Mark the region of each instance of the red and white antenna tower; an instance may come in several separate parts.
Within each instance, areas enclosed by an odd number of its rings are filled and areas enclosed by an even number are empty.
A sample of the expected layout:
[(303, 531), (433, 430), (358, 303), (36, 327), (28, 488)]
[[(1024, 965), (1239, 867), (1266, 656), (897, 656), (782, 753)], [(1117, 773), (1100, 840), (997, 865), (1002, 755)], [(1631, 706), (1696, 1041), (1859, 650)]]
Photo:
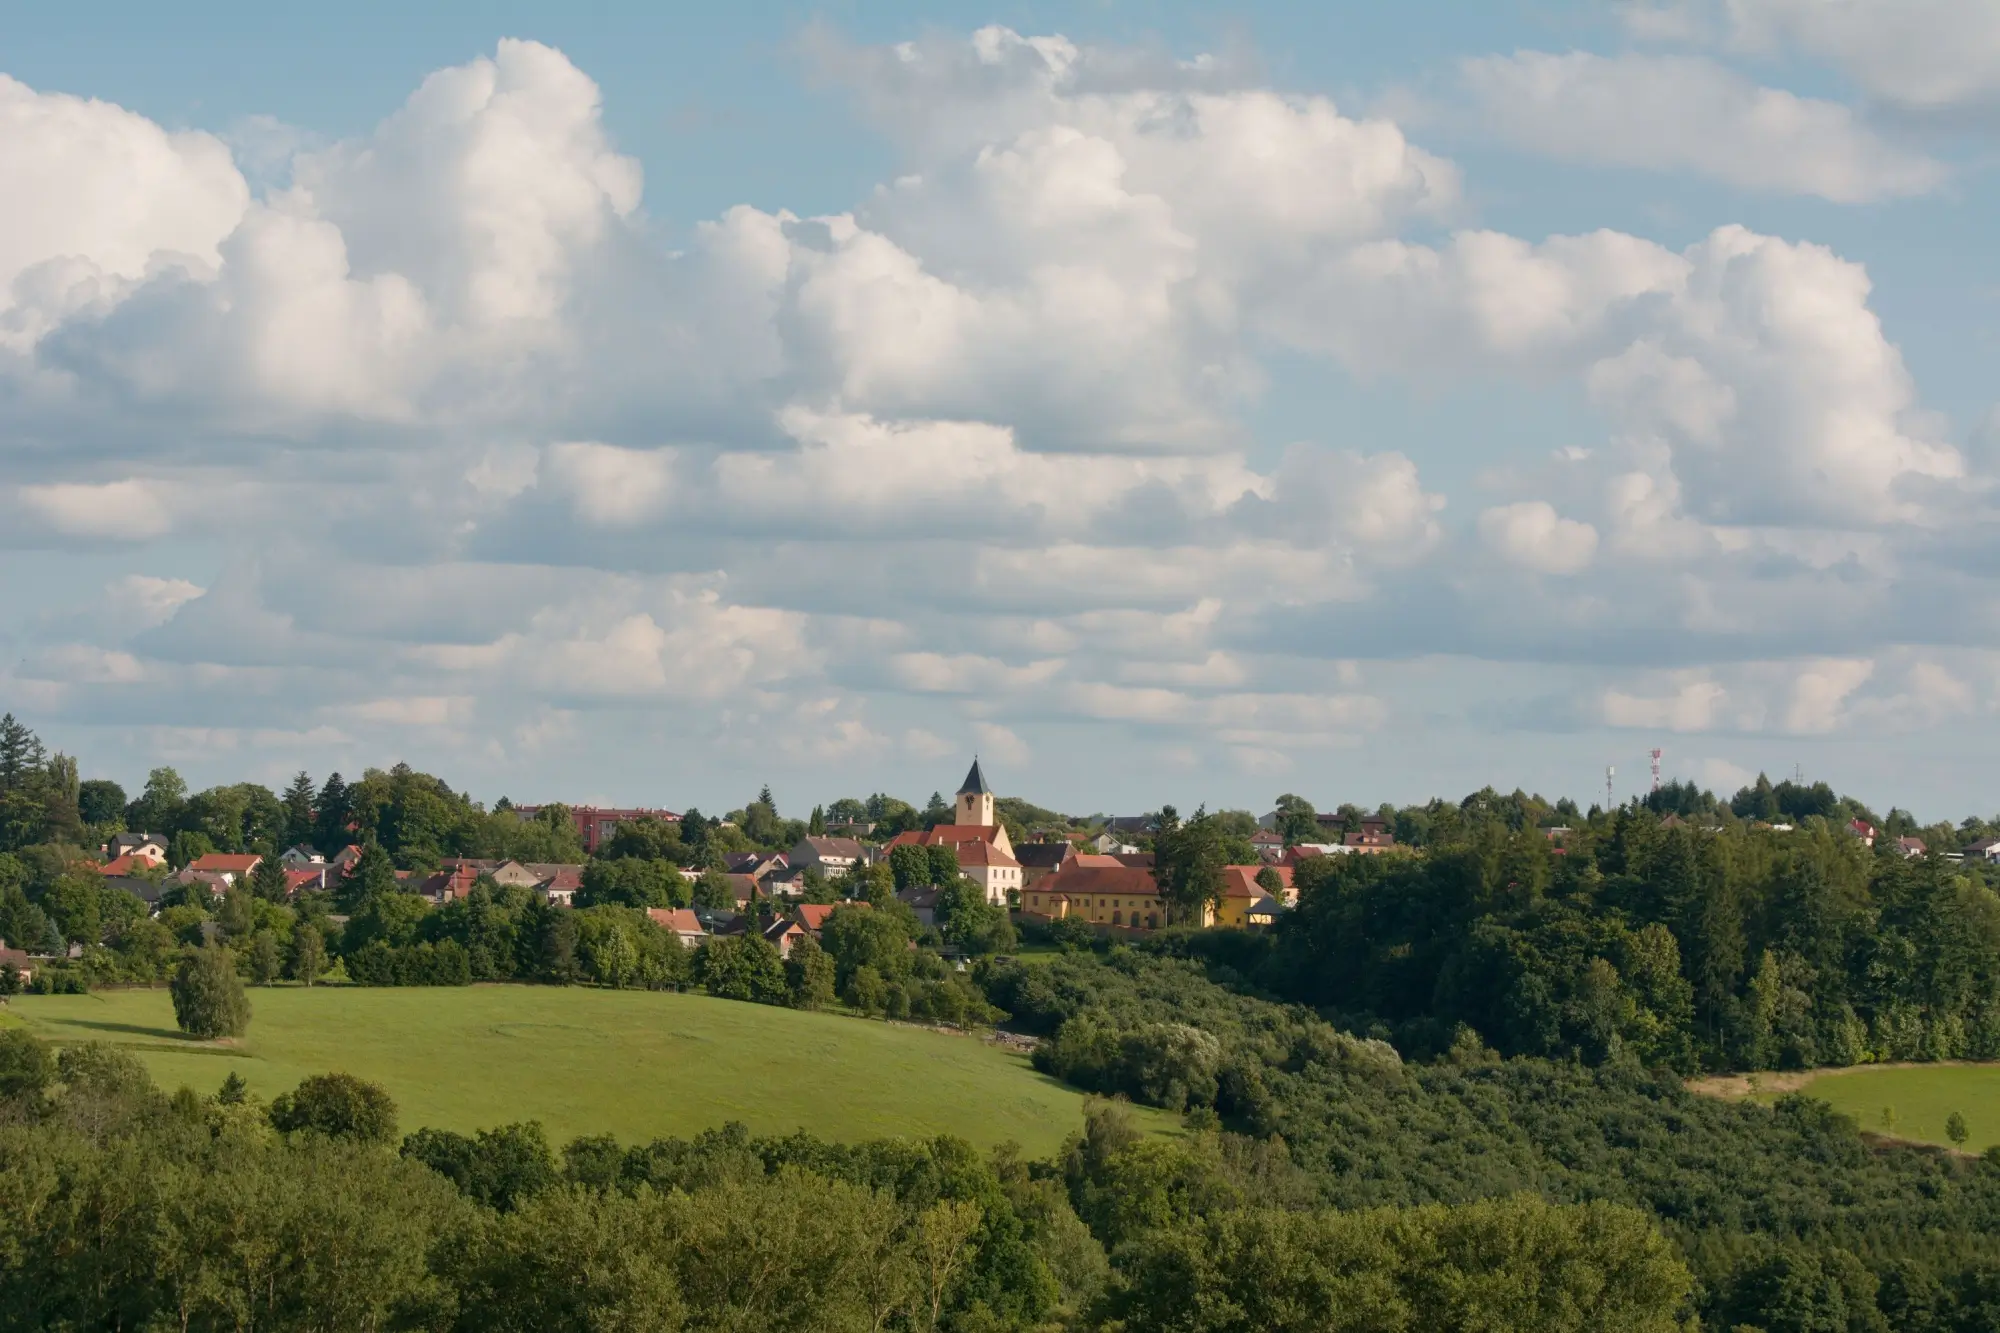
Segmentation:
[(1651, 789), (1654, 793), (1661, 789), (1661, 762), (1663, 751), (1659, 748), (1655, 748), (1650, 751), (1651, 769)]

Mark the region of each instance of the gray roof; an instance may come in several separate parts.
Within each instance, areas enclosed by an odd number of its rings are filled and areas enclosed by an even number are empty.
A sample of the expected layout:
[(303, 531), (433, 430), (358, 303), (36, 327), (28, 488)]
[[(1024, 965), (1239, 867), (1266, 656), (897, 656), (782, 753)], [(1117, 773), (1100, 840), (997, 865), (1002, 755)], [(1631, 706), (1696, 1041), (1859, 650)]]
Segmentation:
[(957, 794), (962, 795), (969, 794), (982, 795), (991, 794), (976, 756), (965, 780)]
[(1073, 848), (1068, 842), (1044, 844), (1035, 843), (1023, 844), (1015, 848), (1014, 857), (1023, 867), (1055, 869), (1066, 863), (1074, 854)]

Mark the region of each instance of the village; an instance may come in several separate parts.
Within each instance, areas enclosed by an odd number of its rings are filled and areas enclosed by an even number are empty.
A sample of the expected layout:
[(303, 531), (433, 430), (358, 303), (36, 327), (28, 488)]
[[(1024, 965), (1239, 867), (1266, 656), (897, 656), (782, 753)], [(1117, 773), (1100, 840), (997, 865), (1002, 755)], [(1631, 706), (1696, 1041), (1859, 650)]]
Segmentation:
[[(1314, 816), (1330, 841), (1287, 840), (1272, 813), (1247, 840), (1256, 860), (1222, 867), (1219, 891), (1193, 913), (1174, 914), (1162, 901), (1154, 851), (1141, 849), (1158, 829), (1155, 816), (1110, 818), (1099, 831), (1015, 843), (996, 809), (996, 797), (976, 757), (956, 795), (948, 820), (874, 841), (866, 824), (804, 836), (787, 849), (723, 853), (720, 878), (728, 887), (726, 905), (648, 906), (647, 917), (692, 950), (707, 939), (758, 932), (786, 958), (798, 938), (815, 938), (862, 870), (891, 864), (900, 848), (943, 849), (955, 860), (959, 878), (1019, 922), (1043, 925), (1061, 922), (1107, 937), (1144, 935), (1172, 924), (1257, 931), (1269, 928), (1298, 901), (1292, 872), (1303, 860), (1317, 856), (1378, 855), (1400, 849), (1382, 817)], [(105, 842), (97, 870), (107, 889), (127, 891), (156, 913), (164, 902), (200, 887), (215, 901), (250, 883), (266, 860), (260, 852), (207, 852), (174, 866), (170, 836), (122, 831)], [(396, 870), (398, 886), (438, 909), (468, 899), (479, 885), (525, 890), (551, 907), (572, 908), (584, 890), (587, 862), (545, 863), (496, 858), (446, 857), (431, 871)], [(329, 854), (301, 842), (278, 851), (286, 900), (339, 890), (363, 859), (363, 846), (352, 842)], [(683, 815), (664, 808), (563, 806), (588, 857), (608, 848), (621, 827), (648, 821), (678, 825)], [(924, 928), (935, 928), (943, 875), (932, 872), (924, 883), (899, 886), (893, 894)], [(43, 958), (30, 950), (0, 942), (0, 965), (15, 968), (26, 985)], [(678, 871), (690, 886), (719, 877), (696, 866)], [(554, 807), (521, 806), (514, 813), (529, 820)]]

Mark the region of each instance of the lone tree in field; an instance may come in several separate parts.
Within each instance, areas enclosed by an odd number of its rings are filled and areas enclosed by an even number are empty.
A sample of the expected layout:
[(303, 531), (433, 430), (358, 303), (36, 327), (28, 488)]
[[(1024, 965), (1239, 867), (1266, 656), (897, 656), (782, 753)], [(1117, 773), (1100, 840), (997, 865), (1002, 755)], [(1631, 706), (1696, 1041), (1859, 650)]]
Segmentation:
[(178, 1026), (192, 1036), (210, 1040), (243, 1035), (250, 1019), (250, 1005), (229, 951), (213, 945), (189, 951), (183, 958), (171, 984), (171, 996)]
[(1969, 1131), (1962, 1113), (1955, 1111), (1948, 1116), (1945, 1127), (1946, 1136), (1955, 1147), (1963, 1147), (1969, 1137)]

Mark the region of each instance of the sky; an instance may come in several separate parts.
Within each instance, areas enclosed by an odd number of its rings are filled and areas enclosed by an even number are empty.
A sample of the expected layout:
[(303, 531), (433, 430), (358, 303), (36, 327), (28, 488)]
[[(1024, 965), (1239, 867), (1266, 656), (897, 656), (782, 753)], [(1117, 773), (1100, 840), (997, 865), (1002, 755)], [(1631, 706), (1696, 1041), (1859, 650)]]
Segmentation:
[(0, 2), (0, 701), (94, 774), (136, 787), (161, 763), (198, 785), (411, 762), (482, 798), (732, 808), (768, 782), (787, 814), (845, 795), (949, 793), (976, 752), (997, 790), (1077, 813), (1419, 800), (1493, 785), (1591, 801), (1645, 790), (1649, 767), (1719, 790), (1795, 773), (1932, 820), (2000, 811), (2000, 374), (2000, 7), (1989, 0), (1500, 0), (1496, 3), (1010, 4), (23, 4)]

